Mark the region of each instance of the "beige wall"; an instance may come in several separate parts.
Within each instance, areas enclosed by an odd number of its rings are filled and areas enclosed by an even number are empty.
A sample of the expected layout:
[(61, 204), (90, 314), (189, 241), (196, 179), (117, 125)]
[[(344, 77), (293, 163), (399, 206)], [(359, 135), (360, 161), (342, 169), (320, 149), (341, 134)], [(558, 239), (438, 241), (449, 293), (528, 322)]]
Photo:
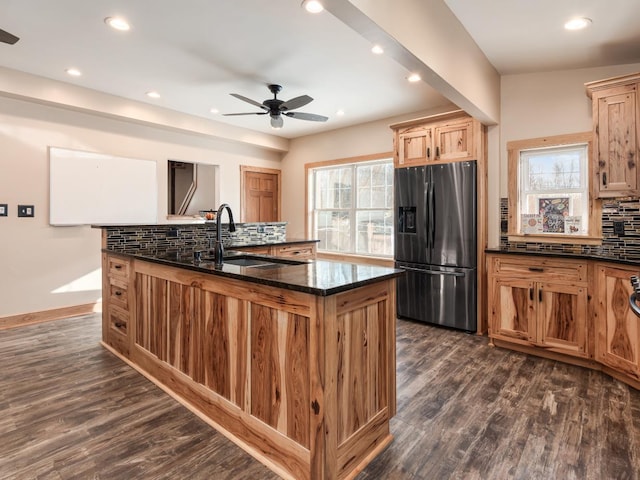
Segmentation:
[(509, 141), (553, 135), (591, 131), (592, 124), (591, 100), (587, 97), (584, 84), (588, 82), (640, 71), (640, 64), (630, 64), (595, 68), (503, 76), (501, 84), (500, 169), (500, 192), (502, 197), (507, 197), (507, 158), (506, 145)]
[[(506, 142), (513, 140), (592, 130), (591, 103), (585, 92), (584, 83), (595, 80), (640, 71), (640, 64), (631, 64), (585, 69), (503, 76), (502, 82), (500, 125), (488, 127), (488, 247), (499, 246), (499, 200), (507, 195), (507, 165)], [(392, 149), (392, 137), (388, 125), (396, 121), (391, 119), (291, 140), (289, 151), (282, 162), (284, 184), (283, 191), (284, 218), (289, 220), (288, 231), (289, 236), (305, 236), (304, 227), (305, 163), (385, 152)], [(426, 114), (405, 115), (404, 118), (417, 118)]]
[[(48, 225), (48, 165), (47, 146), (54, 146), (157, 161), (159, 221), (167, 217), (167, 158), (220, 165), (220, 199), (230, 204), (235, 212), (240, 210), (240, 165), (246, 164), (280, 169), (280, 154), (257, 147), (142, 125), (0, 96), (0, 203), (9, 203), (9, 217), (0, 217), (0, 317), (95, 302), (100, 299), (100, 231), (87, 226), (73, 227), (52, 227)], [(17, 204), (35, 204), (35, 218), (17, 218)]]
[(305, 186), (306, 182), (304, 166), (308, 163), (392, 152), (393, 148), (393, 136), (389, 125), (401, 121), (457, 109), (451, 104), (450, 106), (358, 125), (315, 135), (302, 137), (291, 140), (289, 151), (282, 159), (283, 182), (282, 189), (283, 219), (288, 221), (287, 234), (290, 238), (306, 238), (305, 225)]
[[(289, 151), (280, 163), (278, 153), (261, 148), (194, 134), (183, 133), (0, 96), (0, 203), (9, 203), (9, 217), (0, 217), (0, 317), (92, 302), (99, 300), (99, 231), (88, 227), (48, 227), (48, 169), (47, 146), (54, 146), (157, 160), (159, 191), (158, 200), (159, 220), (166, 216), (166, 160), (170, 158), (220, 165), (220, 200), (229, 202), (234, 210), (239, 210), (239, 165), (244, 164), (283, 169), (283, 219), (289, 222), (287, 231), (290, 237), (305, 237), (304, 225), (305, 163), (387, 152), (392, 150), (391, 123), (445, 111), (452, 107), (406, 115), (291, 140)], [(640, 63), (588, 69), (506, 76), (502, 77), (501, 125), (488, 128), (489, 191), (489, 247), (498, 245), (499, 199), (507, 193), (506, 143), (511, 140), (591, 130), (591, 105), (584, 89), (584, 82), (640, 71)], [(17, 203), (35, 204), (36, 219), (16, 218)]]

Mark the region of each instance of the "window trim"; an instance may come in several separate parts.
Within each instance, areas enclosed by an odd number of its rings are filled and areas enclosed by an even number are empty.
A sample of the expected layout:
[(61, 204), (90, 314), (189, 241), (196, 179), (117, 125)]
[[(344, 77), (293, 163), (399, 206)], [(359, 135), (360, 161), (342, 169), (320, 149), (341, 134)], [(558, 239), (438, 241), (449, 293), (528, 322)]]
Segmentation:
[[(508, 166), (508, 240), (518, 242), (548, 243), (552, 244), (565, 243), (587, 245), (598, 245), (602, 243), (601, 201), (595, 198), (593, 187), (593, 132), (583, 132), (581, 133), (567, 134), (507, 142)], [(531, 149), (557, 147), (568, 145), (586, 143), (588, 149), (587, 158), (588, 180), (587, 184), (588, 198), (588, 212), (589, 226), (587, 235), (571, 235), (551, 233), (539, 234), (521, 234), (517, 229), (519, 210), (519, 183), (518, 174), (520, 151)]]
[[(308, 238), (312, 238), (313, 233), (312, 228), (313, 223), (312, 220), (313, 211), (311, 207), (312, 203), (310, 197), (312, 190), (311, 185), (312, 179), (311, 170), (318, 168), (337, 166), (345, 164), (364, 163), (379, 160), (390, 159), (393, 163), (394, 153), (391, 152), (380, 153), (315, 162), (305, 163), (305, 231)], [(331, 256), (335, 254), (345, 258), (353, 257), (362, 259), (366, 258), (387, 260), (391, 257), (383, 256), (365, 255), (353, 253), (333, 252), (318, 252), (318, 257), (326, 256)]]

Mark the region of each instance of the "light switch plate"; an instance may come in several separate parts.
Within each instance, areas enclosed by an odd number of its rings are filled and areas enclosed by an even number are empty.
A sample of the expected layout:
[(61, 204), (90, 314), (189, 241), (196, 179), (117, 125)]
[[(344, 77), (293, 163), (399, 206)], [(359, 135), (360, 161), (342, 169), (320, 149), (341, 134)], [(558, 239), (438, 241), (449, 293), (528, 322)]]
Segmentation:
[(18, 217), (34, 217), (35, 212), (34, 209), (34, 205), (18, 205)]
[(0, 204), (0, 216), (8, 216), (8, 204)]

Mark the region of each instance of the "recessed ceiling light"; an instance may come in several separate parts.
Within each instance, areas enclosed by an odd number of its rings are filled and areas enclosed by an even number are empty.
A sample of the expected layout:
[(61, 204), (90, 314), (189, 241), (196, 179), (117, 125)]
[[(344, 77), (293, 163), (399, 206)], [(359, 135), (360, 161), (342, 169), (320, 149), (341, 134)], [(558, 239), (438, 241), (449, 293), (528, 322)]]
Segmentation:
[(372, 52), (373, 53), (379, 55), (384, 53), (384, 49), (379, 45), (374, 45), (371, 50)]
[(407, 77), (407, 79), (408, 81), (413, 83), (417, 82), (421, 80), (421, 76), (419, 74), (415, 73), (412, 74)]
[(66, 68), (66, 73), (72, 76), (78, 77), (82, 75), (82, 72), (75, 68), (68, 68), (67, 70)]
[(583, 29), (587, 27), (592, 23), (591, 19), (584, 17), (579, 18), (575, 18), (568, 21), (564, 24), (564, 28), (568, 30), (578, 30)]
[(336, 110), (336, 115), (339, 116), (343, 116), (345, 113), (345, 111), (341, 109), (337, 111)]
[(160, 98), (160, 94), (156, 91), (148, 91), (150, 92), (146, 92), (146, 95), (151, 98), (158, 99), (156, 98)]
[(323, 12), (324, 8), (320, 1), (316, 0), (303, 0), (302, 5), (309, 13), (318, 13)]
[(214, 114), (218, 114), (219, 112), (220, 111), (216, 108), (211, 108), (210, 111), (210, 113)]
[(107, 25), (115, 29), (122, 31), (126, 31), (130, 30), (130, 26), (128, 22), (124, 19), (120, 17), (108, 17), (104, 20)]

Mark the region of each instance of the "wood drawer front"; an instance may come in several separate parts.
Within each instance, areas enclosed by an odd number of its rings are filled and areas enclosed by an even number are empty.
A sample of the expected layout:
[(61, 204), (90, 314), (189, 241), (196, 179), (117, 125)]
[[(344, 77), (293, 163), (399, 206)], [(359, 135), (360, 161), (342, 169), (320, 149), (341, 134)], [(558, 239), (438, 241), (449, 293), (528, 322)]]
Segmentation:
[(586, 262), (571, 261), (565, 260), (551, 260), (543, 258), (528, 260), (501, 257), (493, 259), (492, 268), (492, 273), (495, 274), (526, 278), (530, 280), (558, 281), (583, 283), (587, 281), (587, 266)]
[(129, 267), (130, 263), (128, 260), (116, 257), (109, 255), (107, 258), (107, 268), (109, 276), (114, 277), (120, 277), (125, 279), (129, 279)]
[(271, 250), (272, 249), (268, 246), (261, 246), (257, 247), (245, 247), (234, 249), (233, 248), (234, 251), (243, 252), (259, 255), (269, 255)]
[(110, 306), (108, 310), (108, 314), (109, 336), (115, 333), (126, 336), (128, 331), (128, 324), (129, 316), (127, 312), (115, 306)]
[(125, 310), (128, 310), (128, 291), (127, 284), (121, 281), (116, 278), (110, 278), (109, 289), (109, 302), (111, 305), (115, 305)]
[(129, 340), (127, 336), (119, 332), (112, 329), (109, 334), (105, 342), (106, 343), (124, 356), (129, 357)]
[(299, 258), (310, 259), (315, 257), (315, 245), (287, 245), (283, 246), (279, 246), (273, 247), (272, 255), (276, 256), (285, 257)]

